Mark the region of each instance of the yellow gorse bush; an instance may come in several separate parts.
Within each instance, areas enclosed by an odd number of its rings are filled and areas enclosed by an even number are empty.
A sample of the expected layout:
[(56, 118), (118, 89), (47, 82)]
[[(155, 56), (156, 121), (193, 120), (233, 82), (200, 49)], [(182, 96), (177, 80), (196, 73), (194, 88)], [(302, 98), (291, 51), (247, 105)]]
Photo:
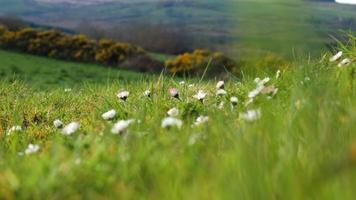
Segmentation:
[(145, 54), (145, 51), (141, 48), (126, 43), (122, 43), (104, 39), (99, 41), (93, 40), (83, 35), (69, 35), (56, 30), (44, 30), (29, 28), (24, 28), (12, 31), (3, 26), (0, 25), (0, 47), (3, 48), (11, 49), (33, 54), (51, 57), (54, 58), (87, 62), (96, 62), (102, 64), (113, 65), (117, 65), (124, 62), (129, 58)]
[(186, 53), (179, 55), (174, 59), (166, 60), (165, 65), (170, 72), (177, 75), (192, 74), (198, 75), (203, 73), (207, 68), (207, 75), (211, 74), (213, 75), (220, 74), (237, 67), (237, 64), (231, 59), (218, 52), (210, 52), (206, 50), (198, 49), (190, 53)]

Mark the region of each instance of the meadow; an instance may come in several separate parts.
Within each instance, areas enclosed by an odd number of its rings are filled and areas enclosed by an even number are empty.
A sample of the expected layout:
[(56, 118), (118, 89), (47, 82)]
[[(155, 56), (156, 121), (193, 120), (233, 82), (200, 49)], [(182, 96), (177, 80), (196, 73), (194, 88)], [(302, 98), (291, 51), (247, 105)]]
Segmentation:
[(130, 82), (143, 79), (146, 75), (124, 70), (118, 70), (94, 64), (87, 64), (63, 61), (50, 59), (48, 58), (13, 52), (0, 50), (0, 79), (4, 82), (12, 82), (16, 80), (20, 80), (24, 83), (29, 85), (33, 88), (42, 89), (47, 89), (59, 87), (63, 88), (70, 88), (78, 86), (76, 85), (95, 84), (103, 84), (121, 81), (122, 82)]
[[(356, 39), (352, 35), (350, 41), (344, 46), (339, 47), (343, 55), (332, 62), (328, 60), (337, 50), (312, 59), (299, 60), (278, 71), (263, 69), (242, 71), (242, 77), (227, 76), (223, 85), (219, 80), (187, 79), (182, 81), (170, 76), (153, 76), (117, 71), (85, 64), (65, 62), (3, 51), (0, 52), (0, 199), (105, 199), (109, 198), (130, 199), (354, 199), (356, 195), (356, 100), (355, 79)], [(347, 58), (349, 62), (339, 67), (338, 63)], [(61, 79), (63, 69), (67, 74), (65, 80)], [(105, 113), (114, 108), (115, 113)]]

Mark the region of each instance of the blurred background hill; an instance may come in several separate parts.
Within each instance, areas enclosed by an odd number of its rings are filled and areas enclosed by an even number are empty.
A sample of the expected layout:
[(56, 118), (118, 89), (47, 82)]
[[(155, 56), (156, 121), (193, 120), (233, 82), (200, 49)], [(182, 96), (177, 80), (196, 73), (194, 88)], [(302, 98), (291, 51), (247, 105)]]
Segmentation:
[(19, 18), (35, 26), (55, 27), (74, 33), (83, 33), (93, 38), (109, 38), (130, 43), (141, 46), (147, 50), (169, 54), (178, 54), (198, 48), (202, 48), (221, 51), (233, 57), (257, 56), (266, 52), (272, 52), (284, 56), (290, 57), (297, 53), (318, 55), (322, 49), (332, 48), (334, 41), (331, 36), (340, 38), (342, 31), (356, 30), (356, 6), (338, 4), (330, 0), (194, 0), (75, 0), (0, 0), (0, 15), (6, 18)]

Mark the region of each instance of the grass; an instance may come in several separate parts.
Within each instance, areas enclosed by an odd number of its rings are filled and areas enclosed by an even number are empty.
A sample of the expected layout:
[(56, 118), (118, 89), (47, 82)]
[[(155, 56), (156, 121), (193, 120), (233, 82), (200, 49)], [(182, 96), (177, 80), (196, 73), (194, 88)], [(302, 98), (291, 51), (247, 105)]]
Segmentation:
[(60, 86), (63, 87), (74, 87), (80, 85), (94, 83), (98, 84), (118, 82), (118, 81), (125, 82), (133, 81), (145, 78), (142, 74), (121, 70), (119, 70), (91, 64), (76, 63), (56, 60), (35, 56), (0, 50), (0, 79), (9, 82), (16, 80), (21, 80), (32, 87), (42, 89)]
[(231, 5), (229, 13), (234, 13), (235, 20), (233, 24), (236, 25), (233, 33), (237, 38), (236, 42), (237, 48), (232, 48), (232, 51), (237, 51), (246, 56), (257, 55), (261, 54), (255, 50), (272, 51), (288, 57), (293, 57), (296, 53), (305, 55), (310, 54), (314, 56), (318, 55), (325, 50), (327, 44), (333, 43), (330, 34), (337, 37), (341, 35), (340, 30), (347, 30), (356, 28), (352, 24), (348, 26), (341, 24), (343, 20), (356, 20), (355, 7), (336, 4), (334, 3), (317, 3), (308, 1), (294, 0), (262, 0), (258, 1), (250, 0), (245, 1), (236, 1)]
[[(227, 97), (215, 98), (215, 81), (204, 81), (200, 83), (194, 80), (186, 79), (187, 84), (196, 83), (193, 87), (178, 84), (176, 80), (169, 77), (151, 77), (130, 82), (119, 79), (117, 83), (87, 84), (76, 87), (70, 92), (64, 92), (61, 83), (47, 91), (42, 91), (30, 84), (23, 84), (16, 81), (0, 81), (0, 199), (103, 199), (107, 198), (130, 199), (354, 199), (356, 195), (356, 108), (355, 72), (356, 46), (354, 37), (348, 45), (342, 47), (346, 56), (354, 60), (348, 67), (338, 68), (335, 63), (328, 62), (329, 53), (324, 59), (297, 63), (282, 71), (280, 79), (275, 78), (275, 73), (262, 70), (244, 74), (240, 82), (230, 79), (226, 81)], [(251, 104), (246, 105), (248, 92), (256, 87), (254, 80), (255, 76), (272, 78), (268, 84), (280, 89), (272, 99), (263, 94), (258, 95)], [(183, 128), (161, 129), (161, 121), (171, 107), (177, 107), (180, 111), (178, 118), (183, 121)], [(73, 121), (80, 122), (81, 128), (71, 136), (65, 136), (51, 124), (56, 119), (60, 119), (66, 124)], [(134, 119), (139, 120), (131, 125), (125, 135), (113, 135), (109, 131), (118, 119)], [(14, 58), (11, 64), (21, 66), (41, 58), (1, 52)], [(261, 109), (261, 118), (251, 122), (244, 120), (241, 113), (251, 109)], [(40, 145), (40, 151), (30, 155), (19, 156), (18, 152), (23, 152), (29, 143)], [(119, 113), (113, 122), (101, 120), (101, 114), (113, 108)], [(203, 104), (191, 97), (199, 88), (209, 93)], [(126, 102), (120, 102), (115, 95), (119, 89), (127, 89), (131, 93)], [(169, 87), (177, 87), (180, 92), (181, 100), (171, 99), (166, 92)], [(208, 122), (199, 126), (191, 126), (198, 115), (206, 115), (210, 117)], [(76, 64), (40, 59), (49, 65), (61, 67), (81, 64)], [(23, 131), (7, 135), (7, 130), (16, 124), (22, 126)], [(237, 96), (239, 100), (238, 106), (232, 109), (229, 102), (229, 96)], [(142, 97), (142, 92), (150, 88), (153, 94), (151, 98)], [(222, 101), (226, 103), (222, 110), (216, 107)], [(1, 61), (9, 62), (2, 56)]]

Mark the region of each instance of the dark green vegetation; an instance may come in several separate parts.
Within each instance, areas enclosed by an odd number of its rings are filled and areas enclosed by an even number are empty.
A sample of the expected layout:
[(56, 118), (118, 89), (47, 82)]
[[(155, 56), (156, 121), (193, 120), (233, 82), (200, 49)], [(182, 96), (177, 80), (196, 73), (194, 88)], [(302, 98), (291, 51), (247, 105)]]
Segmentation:
[[(62, 87), (40, 92), (33, 83), (24, 85), (17, 82), (0, 81), (0, 199), (201, 199), (334, 199), (353, 200), (356, 195), (356, 84), (355, 80), (356, 38), (352, 38), (349, 47), (340, 47), (345, 52), (342, 58), (350, 58), (352, 64), (338, 68), (337, 62), (329, 63), (329, 53), (323, 59), (312, 61), (301, 61), (283, 70), (277, 79), (274, 71), (263, 70), (245, 73), (242, 80), (226, 79), (227, 96), (216, 97), (215, 81), (201, 81), (186, 79), (186, 84), (195, 83), (192, 87), (178, 84), (176, 80), (169, 77), (151, 77), (130, 82), (119, 79), (117, 83), (79, 85), (70, 92), (64, 92)], [(76, 72), (80, 77), (92, 69), (96, 79), (101, 73), (105, 80), (105, 69), (10, 53), (1, 52), (1, 62), (16, 66), (30, 75), (41, 74), (38, 65), (44, 65), (49, 78), (59, 68), (68, 70), (83, 69)], [(276, 95), (258, 94), (249, 105), (247, 94), (256, 87), (255, 76), (262, 78), (268, 76), (272, 79), (266, 85), (278, 88)], [(171, 107), (177, 107), (181, 113), (176, 117), (183, 121), (182, 128), (163, 129), (160, 122)], [(55, 119), (60, 119), (66, 124), (75, 121), (80, 123), (80, 129), (72, 135), (66, 136), (52, 124)], [(127, 134), (115, 135), (110, 132), (113, 123), (121, 119), (132, 119), (141, 120), (129, 125)], [(251, 109), (260, 109), (261, 117), (247, 122), (242, 114)], [(101, 114), (113, 108), (118, 113), (113, 122), (103, 121)], [(121, 89), (129, 90), (130, 94), (126, 102), (119, 101), (115, 94)], [(180, 93), (181, 100), (171, 98), (167, 93), (169, 87), (176, 87)], [(199, 90), (203, 90), (208, 94), (203, 103), (191, 97)], [(199, 115), (209, 116), (209, 121), (198, 126), (191, 126)], [(32, 154), (22, 154), (31, 142), (41, 148)], [(9, 135), (7, 130), (16, 125), (22, 126), (23, 131), (16, 131)], [(239, 98), (236, 107), (232, 108), (230, 102), (231, 95)], [(152, 98), (143, 97), (142, 93), (148, 88), (152, 91)], [(217, 108), (222, 101), (226, 107)], [(5, 71), (12, 68), (5, 66)]]

